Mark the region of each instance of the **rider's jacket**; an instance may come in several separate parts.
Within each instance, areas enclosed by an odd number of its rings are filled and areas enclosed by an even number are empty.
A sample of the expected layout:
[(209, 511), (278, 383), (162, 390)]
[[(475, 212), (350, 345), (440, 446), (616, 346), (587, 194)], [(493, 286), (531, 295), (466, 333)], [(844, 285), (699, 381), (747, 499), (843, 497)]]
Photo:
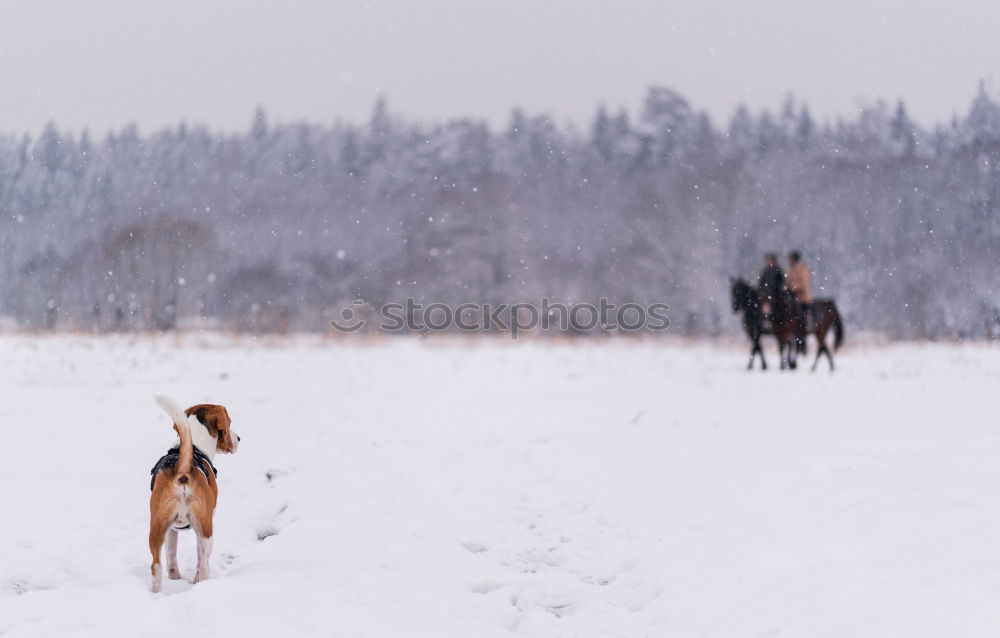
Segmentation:
[(776, 298), (778, 293), (783, 287), (785, 276), (780, 266), (776, 265), (767, 266), (761, 273), (759, 279), (759, 287), (761, 295), (768, 300)]
[(812, 299), (810, 288), (810, 273), (807, 265), (804, 262), (800, 261), (790, 266), (785, 281), (786, 287), (796, 295), (796, 300), (801, 303), (810, 303)]

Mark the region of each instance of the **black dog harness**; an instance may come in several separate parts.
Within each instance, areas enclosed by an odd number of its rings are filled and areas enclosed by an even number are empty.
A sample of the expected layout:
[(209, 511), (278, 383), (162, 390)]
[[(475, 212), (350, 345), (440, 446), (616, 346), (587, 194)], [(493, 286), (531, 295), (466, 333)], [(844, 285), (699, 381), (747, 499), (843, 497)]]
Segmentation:
[[(150, 486), (151, 492), (153, 488), (157, 474), (162, 470), (168, 468), (174, 468), (178, 462), (180, 454), (179, 447), (174, 447), (158, 460), (151, 470), (152, 476)], [(193, 465), (202, 471), (205, 475), (206, 479), (210, 479), (209, 471), (211, 471), (213, 476), (217, 477), (218, 473), (216, 469), (209, 458), (200, 450), (196, 446), (192, 446), (193, 450)]]

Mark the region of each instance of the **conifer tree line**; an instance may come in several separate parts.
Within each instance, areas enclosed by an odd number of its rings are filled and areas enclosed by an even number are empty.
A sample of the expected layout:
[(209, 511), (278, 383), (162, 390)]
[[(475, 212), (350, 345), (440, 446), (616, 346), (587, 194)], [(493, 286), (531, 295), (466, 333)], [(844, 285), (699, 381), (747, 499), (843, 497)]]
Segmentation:
[(813, 270), (815, 296), (836, 298), (849, 328), (897, 338), (991, 338), (1000, 332), (1000, 104), (983, 86), (966, 111), (949, 122), (925, 128), (911, 120), (904, 105), (876, 104), (837, 120), (817, 121), (805, 105), (789, 98), (777, 112), (738, 109), (728, 122), (717, 123), (674, 90), (650, 88), (637, 114), (600, 109), (586, 128), (515, 110), (501, 128), (471, 118), (422, 123), (396, 116), (380, 99), (365, 123), (271, 123), (261, 109), (242, 133), (221, 133), (187, 123), (142, 135), (130, 125), (99, 139), (48, 125), (39, 136), (0, 136), (0, 313), (6, 325), (35, 330), (156, 331), (195, 326), (254, 331), (327, 331), (333, 314), (360, 298), (371, 308), (411, 298), (425, 304), (556, 302), (669, 303), (672, 333), (714, 335), (740, 332), (729, 301), (729, 276), (755, 279), (764, 252), (800, 249)]

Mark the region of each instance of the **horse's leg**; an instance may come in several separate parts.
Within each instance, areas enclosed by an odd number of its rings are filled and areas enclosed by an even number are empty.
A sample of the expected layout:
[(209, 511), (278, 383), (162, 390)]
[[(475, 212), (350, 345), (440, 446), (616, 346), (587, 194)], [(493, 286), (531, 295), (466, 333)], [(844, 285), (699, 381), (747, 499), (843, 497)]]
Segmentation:
[(815, 370), (820, 358), (825, 354), (830, 362), (832, 363), (832, 360), (829, 349), (825, 343), (822, 343), (819, 351), (817, 355), (817, 359), (814, 365), (814, 370)]
[(810, 371), (815, 372), (826, 345), (826, 337), (827, 331), (825, 325), (821, 324), (816, 329), (814, 334), (817, 340), (817, 345), (818, 347), (816, 357)]
[(762, 347), (758, 337), (756, 344), (756, 350), (760, 356), (761, 362), (761, 370), (766, 372), (767, 366), (766, 361)]
[(780, 370), (786, 369), (786, 360), (785, 343), (779, 340), (779, 348)]
[(830, 370), (832, 373), (834, 370), (834, 362), (831, 351), (830, 352), (829, 348), (824, 347), (825, 352), (829, 362)]
[(819, 361), (825, 349), (825, 345), (824, 341), (820, 340), (818, 344), (819, 345), (814, 363), (811, 368), (811, 371), (815, 372), (819, 363)]
[(756, 354), (757, 348), (757, 344), (754, 342), (752, 345), (750, 357), (747, 368), (747, 370), (752, 370), (754, 361)]

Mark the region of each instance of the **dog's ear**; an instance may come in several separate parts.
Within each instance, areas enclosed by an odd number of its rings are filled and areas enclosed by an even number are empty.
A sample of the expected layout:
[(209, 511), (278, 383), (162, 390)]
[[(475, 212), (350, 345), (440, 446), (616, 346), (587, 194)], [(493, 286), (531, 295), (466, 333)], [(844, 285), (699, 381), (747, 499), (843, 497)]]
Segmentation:
[(236, 443), (234, 440), (234, 435), (231, 430), (231, 419), (225, 406), (215, 406), (217, 409), (216, 421), (219, 434), (217, 438), (217, 449), (222, 452), (229, 453), (233, 453), (236, 448)]

